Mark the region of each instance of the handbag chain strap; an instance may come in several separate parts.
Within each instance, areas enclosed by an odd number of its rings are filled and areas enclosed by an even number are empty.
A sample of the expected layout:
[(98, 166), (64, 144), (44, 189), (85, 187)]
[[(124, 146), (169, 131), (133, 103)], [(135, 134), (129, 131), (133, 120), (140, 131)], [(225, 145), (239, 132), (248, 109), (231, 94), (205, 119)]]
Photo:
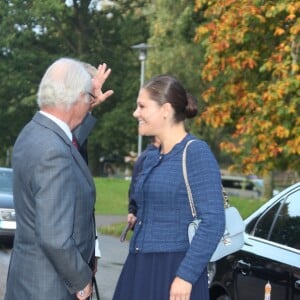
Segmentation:
[[(186, 159), (186, 155), (187, 149), (190, 143), (196, 140), (189, 140), (186, 144), (184, 149), (182, 159), (182, 163), (183, 175), (187, 191), (188, 197), (192, 215), (195, 220), (197, 218), (197, 214), (191, 190), (189, 183), (187, 174)], [(226, 208), (230, 207), (228, 195), (223, 186), (222, 185), (222, 189), (224, 204), (224, 208)]]
[(191, 210), (192, 215), (194, 219), (197, 218), (197, 213), (195, 207), (191, 190), (189, 183), (187, 174), (186, 161), (186, 156), (187, 148), (191, 142), (196, 141), (194, 140), (189, 140), (186, 144), (184, 149), (182, 159), (182, 163), (183, 175), (187, 191), (189, 202)]

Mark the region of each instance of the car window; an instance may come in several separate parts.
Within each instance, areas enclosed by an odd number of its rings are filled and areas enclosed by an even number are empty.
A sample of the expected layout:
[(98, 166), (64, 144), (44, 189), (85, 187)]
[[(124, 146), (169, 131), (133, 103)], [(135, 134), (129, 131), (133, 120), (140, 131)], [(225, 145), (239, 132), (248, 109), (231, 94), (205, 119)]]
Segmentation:
[(222, 185), (226, 188), (234, 188), (238, 189), (253, 190), (255, 187), (254, 183), (253, 183), (249, 181), (244, 180), (240, 180), (236, 179), (237, 180), (232, 179), (228, 179), (222, 178)]
[(279, 202), (261, 216), (258, 220), (256, 218), (255, 223), (257, 220), (257, 222), (254, 227), (252, 234), (257, 237), (265, 239), (268, 239), (272, 225), (275, 219), (275, 217), (278, 213), (279, 209), (281, 205), (281, 202)]
[(257, 223), (256, 223), (252, 232), (254, 236), (269, 240), (284, 245), (298, 249), (300, 249), (300, 190), (295, 192), (282, 199), (258, 219), (256, 219)]
[(0, 192), (12, 192), (12, 172), (8, 171), (0, 171)]
[(292, 194), (288, 196), (286, 200), (283, 204), (278, 215), (277, 219), (269, 238), (271, 241), (292, 247), (300, 250), (300, 198), (299, 200), (300, 195), (300, 191)]

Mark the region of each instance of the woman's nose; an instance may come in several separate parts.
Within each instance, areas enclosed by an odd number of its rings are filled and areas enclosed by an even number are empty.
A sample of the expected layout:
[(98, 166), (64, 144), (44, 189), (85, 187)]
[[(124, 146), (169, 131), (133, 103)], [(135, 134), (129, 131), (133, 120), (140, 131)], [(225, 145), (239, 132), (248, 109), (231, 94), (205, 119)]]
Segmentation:
[(138, 118), (138, 113), (139, 115), (138, 109), (139, 111), (138, 106), (133, 113), (133, 117)]

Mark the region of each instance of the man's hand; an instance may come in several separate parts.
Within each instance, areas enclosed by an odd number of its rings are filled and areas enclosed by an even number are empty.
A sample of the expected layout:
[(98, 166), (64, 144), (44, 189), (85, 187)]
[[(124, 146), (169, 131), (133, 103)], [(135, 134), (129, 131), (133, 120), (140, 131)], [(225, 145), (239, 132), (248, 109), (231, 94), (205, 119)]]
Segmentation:
[(111, 69), (106, 67), (108, 66), (104, 63), (100, 64), (95, 75), (92, 80), (93, 82), (93, 94), (96, 98), (92, 100), (91, 105), (91, 109), (105, 101), (105, 100), (113, 94), (113, 90), (109, 90), (105, 92), (102, 92), (102, 87), (106, 80), (109, 76), (111, 72)]
[(89, 283), (84, 289), (76, 293), (76, 295), (77, 299), (82, 300), (84, 300), (88, 298), (92, 293), (92, 283)]
[(93, 276), (95, 276), (98, 269), (98, 257), (96, 256), (95, 255), (94, 262)]

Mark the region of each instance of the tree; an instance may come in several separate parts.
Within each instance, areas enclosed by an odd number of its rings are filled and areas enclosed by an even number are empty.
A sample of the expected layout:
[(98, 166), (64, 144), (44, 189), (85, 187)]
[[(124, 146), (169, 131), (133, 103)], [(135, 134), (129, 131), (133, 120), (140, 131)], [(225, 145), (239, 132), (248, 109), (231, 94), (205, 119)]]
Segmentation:
[[(47, 67), (56, 59), (63, 56), (69, 56), (96, 65), (105, 61), (113, 71), (105, 88), (114, 89), (115, 93), (108, 101), (99, 108), (95, 109), (94, 113), (99, 120), (97, 128), (93, 132), (89, 145), (89, 150), (91, 154), (90, 167), (96, 171), (99, 157), (115, 152), (119, 159), (135, 147), (137, 126), (132, 116), (139, 84), (139, 63), (130, 46), (148, 37), (147, 24), (142, 11), (144, 1), (134, 1), (124, 0), (114, 1), (112, 6), (103, 6), (104, 1), (71, 1), (51, 0), (40, 1), (36, 0), (7, 0), (0, 3), (0, 72), (1, 78), (5, 78), (0, 88), (0, 115), (1, 119), (0, 132), (2, 146), (0, 156), (0, 161), (5, 155), (6, 149), (11, 148), (19, 131), (30, 119), (37, 108), (36, 101), (37, 88), (42, 75)], [(135, 35), (130, 34), (135, 31)]]
[[(194, 43), (195, 30), (201, 21), (201, 14), (194, 12), (194, 0), (184, 0), (176, 1), (176, 5), (173, 0), (156, 0), (149, 11), (150, 36), (148, 43), (151, 47), (148, 52), (148, 57), (146, 63), (146, 80), (158, 74), (170, 74), (175, 76), (181, 81), (188, 91), (198, 99), (199, 108), (200, 112), (204, 106), (201, 92), (204, 88), (201, 79), (201, 71), (199, 66), (203, 60), (201, 45)], [(210, 128), (205, 124), (191, 119), (187, 124), (188, 129), (194, 134), (206, 140), (219, 161), (221, 160), (219, 148), (219, 140), (222, 135), (220, 129)]]
[[(148, 27), (146, 19), (144, 15), (144, 1), (114, 1), (115, 6), (104, 13), (109, 15), (108, 23), (105, 27), (102, 20), (95, 15), (95, 21), (94, 28), (103, 28), (100, 30), (96, 30), (97, 36), (92, 40), (101, 40), (100, 44), (94, 43), (93, 48), (89, 52), (92, 56), (88, 59), (95, 62), (99, 61), (99, 50), (102, 46), (103, 61), (107, 62), (112, 69), (112, 74), (108, 81), (109, 87), (114, 89), (114, 95), (107, 102), (93, 112), (97, 117), (99, 121), (89, 140), (89, 150), (91, 166), (94, 174), (99, 175), (100, 171), (98, 167), (100, 157), (114, 162), (120, 165), (124, 164), (124, 156), (130, 152), (136, 150), (137, 124), (132, 114), (136, 105), (136, 100), (139, 87), (140, 69), (140, 64), (138, 59), (131, 46), (148, 38)], [(135, 32), (134, 36), (131, 32)]]
[(300, 39), (300, 1), (285, 0), (281, 1), (231, 0), (217, 1), (196, 0), (195, 10), (202, 13), (204, 17), (203, 22), (198, 26), (195, 40), (201, 48), (205, 47), (205, 60), (201, 68), (201, 78), (206, 83), (206, 87), (202, 95), (207, 104), (206, 110), (199, 118), (199, 123), (204, 122), (214, 128), (227, 128), (229, 134), (225, 135), (220, 145), (223, 150), (231, 154), (234, 160), (234, 167), (247, 174), (255, 173), (264, 174), (273, 170), (299, 170), (300, 166), (300, 71), (299, 67)]
[(199, 46), (194, 44), (193, 40), (197, 23), (197, 16), (193, 11), (193, 7), (194, 1), (188, 0), (179, 0), (174, 6), (174, 1), (170, 0), (157, 0), (152, 8), (153, 12), (149, 18), (150, 28), (150, 37), (148, 42), (151, 47), (149, 51), (147, 62), (147, 77), (151, 77), (158, 74), (164, 74), (168, 73), (173, 75), (183, 82), (187, 89), (196, 96), (200, 95), (199, 85), (195, 85), (195, 80), (200, 77), (200, 71), (198, 67), (201, 61), (201, 55), (199, 55)]

